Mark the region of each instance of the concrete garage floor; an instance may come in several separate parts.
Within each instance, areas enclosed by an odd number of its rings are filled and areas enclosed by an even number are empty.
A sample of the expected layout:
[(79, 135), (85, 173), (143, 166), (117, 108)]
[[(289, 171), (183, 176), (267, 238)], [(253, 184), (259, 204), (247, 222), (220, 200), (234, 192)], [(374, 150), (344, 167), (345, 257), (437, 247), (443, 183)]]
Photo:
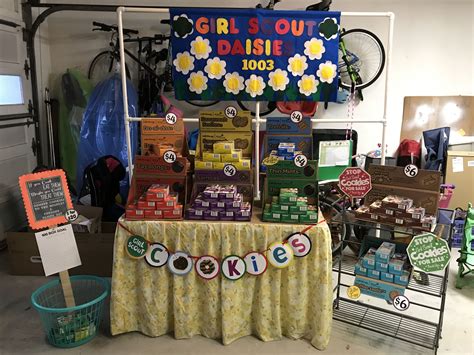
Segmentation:
[[(227, 346), (223, 346), (220, 342), (197, 336), (187, 340), (176, 340), (171, 336), (152, 338), (136, 333), (131, 333), (112, 337), (108, 330), (108, 313), (106, 314), (101, 334), (88, 344), (77, 348), (66, 350), (52, 347), (46, 341), (38, 314), (31, 306), (30, 301), (31, 292), (47, 281), (45, 277), (10, 276), (7, 272), (7, 252), (3, 250), (0, 254), (0, 354), (24, 354), (28, 353), (43, 354), (65, 353), (70, 354), (90, 354), (94, 353), (113, 354), (258, 354), (314, 354), (319, 352), (304, 340), (294, 341), (286, 338), (272, 342), (263, 342), (254, 337), (245, 337)], [(443, 334), (438, 354), (474, 354), (474, 284), (459, 291), (453, 286), (458, 265), (453, 261), (459, 256), (455, 249), (450, 267), (450, 275)], [(331, 340), (325, 354), (433, 354), (433, 351), (419, 347), (375, 333), (334, 321)]]

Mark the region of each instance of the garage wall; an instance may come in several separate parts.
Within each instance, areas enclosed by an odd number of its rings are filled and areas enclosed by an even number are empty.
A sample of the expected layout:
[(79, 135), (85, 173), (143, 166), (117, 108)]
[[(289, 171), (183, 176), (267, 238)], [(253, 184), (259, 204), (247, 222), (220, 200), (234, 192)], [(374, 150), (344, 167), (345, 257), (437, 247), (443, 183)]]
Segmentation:
[[(333, 0), (333, 9), (344, 11), (392, 11), (396, 15), (389, 104), (388, 149), (389, 153), (395, 150), (399, 142), (404, 96), (423, 95), (474, 95), (473, 64), (473, 25), (472, 20), (474, 13), (472, 0), (452, 0), (448, 1), (436, 0), (360, 0), (356, 1), (342, 0)], [(68, 67), (78, 66), (86, 70), (94, 55), (107, 46), (109, 35), (98, 32), (91, 32), (93, 20), (109, 23), (116, 23), (115, 14), (99, 13), (83, 13), (63, 12), (49, 17), (49, 39), (52, 71), (53, 77), (61, 73)], [(362, 118), (380, 118), (383, 111), (383, 92), (384, 76), (377, 83), (364, 91), (366, 99), (356, 108), (355, 116)], [(343, 18), (343, 26), (347, 28), (362, 27), (373, 31), (386, 43), (388, 28), (388, 19), (365, 18), (351, 19)], [(379, 126), (355, 123), (354, 127), (359, 133), (359, 152), (366, 152), (375, 148), (381, 141)], [(142, 34), (158, 32), (162, 31), (156, 15), (138, 15), (126, 14), (125, 26), (140, 29)], [(347, 118), (347, 106), (332, 104), (327, 111), (321, 110), (317, 113), (317, 117), (332, 118)], [(314, 1), (302, 0), (283, 1), (278, 7), (288, 9), (303, 8)], [(160, 5), (195, 6), (196, 1), (161, 1)], [(254, 6), (256, 1), (244, 1), (230, 0), (224, 3), (228, 6)], [(199, 1), (200, 6), (221, 6), (221, 1)], [(154, 1), (135, 0), (127, 1), (128, 5), (138, 4), (153, 5)], [(116, 3), (116, 1), (107, 1), (103, 0), (99, 3)], [(197, 111), (190, 111), (188, 115), (195, 115)], [(80, 3), (94, 2), (90, 0), (85, 0)], [(340, 128), (347, 127), (343, 123)]]

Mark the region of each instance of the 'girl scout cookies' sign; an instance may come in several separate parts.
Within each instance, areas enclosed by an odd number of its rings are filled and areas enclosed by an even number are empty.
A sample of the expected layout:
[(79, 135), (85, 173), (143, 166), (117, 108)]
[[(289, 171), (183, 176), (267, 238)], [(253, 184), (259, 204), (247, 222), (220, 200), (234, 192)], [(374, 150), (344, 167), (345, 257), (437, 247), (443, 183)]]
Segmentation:
[(178, 9), (170, 9), (172, 25), (173, 78), (176, 98), (182, 100), (244, 100), (267, 101), (335, 101), (337, 96), (339, 27), (340, 19), (340, 12), (288, 11), (273, 11), (258, 9), (239, 10), (201, 9)]

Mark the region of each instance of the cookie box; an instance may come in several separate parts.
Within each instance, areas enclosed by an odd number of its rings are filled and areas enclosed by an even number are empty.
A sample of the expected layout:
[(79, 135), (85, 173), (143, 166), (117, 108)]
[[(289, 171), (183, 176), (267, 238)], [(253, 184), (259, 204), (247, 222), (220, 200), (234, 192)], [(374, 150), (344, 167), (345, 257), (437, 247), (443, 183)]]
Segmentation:
[(150, 220), (163, 219), (163, 211), (159, 210), (145, 210), (144, 213), (145, 219)]
[(385, 208), (390, 208), (405, 211), (409, 208), (413, 206), (413, 200), (409, 198), (398, 196), (392, 195), (390, 195), (385, 197), (382, 201), (382, 206)]
[(385, 272), (381, 272), (380, 275), (380, 280), (393, 283), (394, 281), (394, 275), (390, 273)]
[(372, 269), (367, 269), (367, 277), (369, 277), (373, 279), (380, 279), (380, 271)]
[(355, 270), (354, 270), (356, 275), (368, 276), (367, 275), (367, 271), (369, 270), (363, 266), (361, 261), (358, 261), (355, 266)]
[(195, 169), (198, 170), (213, 169), (213, 162), (209, 161), (202, 161), (196, 160), (194, 164), (195, 164)]
[(230, 154), (235, 148), (234, 141), (222, 141), (224, 142), (219, 142), (213, 143), (213, 151), (214, 153), (223, 154)]
[(206, 220), (210, 220), (215, 221), (219, 220), (219, 211), (207, 210), (205, 210), (204, 213), (203, 219)]
[(231, 153), (227, 153), (223, 154), (220, 155), (221, 158), (221, 162), (227, 163), (225, 162), (231, 162), (231, 163), (240, 161), (242, 158), (242, 152), (239, 148), (239, 150), (232, 150)]
[(388, 272), (389, 266), (389, 264), (387, 263), (376, 262), (375, 266), (375, 270), (382, 272)]
[(399, 295), (403, 295), (405, 291), (405, 288), (401, 286), (394, 283), (374, 279), (363, 276), (357, 275), (354, 282), (354, 285), (360, 288), (362, 294), (363, 294), (383, 299), (387, 301), (393, 301), (394, 298)]
[(285, 223), (289, 223), (298, 224), (299, 222), (299, 217), (298, 215), (286, 214), (282, 214), (281, 217), (281, 222)]
[(263, 215), (263, 219), (264, 221), (273, 222), (280, 222), (281, 220), (281, 213), (268, 212), (264, 212)]
[(393, 258), (391, 258), (389, 264), (388, 263), (389, 268), (388, 271), (393, 274), (402, 275), (404, 270), (403, 271), (406, 262), (404, 260)]
[(233, 215), (235, 214), (234, 211), (220, 211), (219, 213), (219, 217), (221, 221), (230, 221), (234, 220), (235, 216)]
[[(206, 162), (220, 162), (221, 160), (221, 154), (217, 153), (205, 152), (203, 152), (202, 157), (203, 161)], [(212, 168), (212, 165), (211, 166)]]
[(186, 212), (186, 219), (193, 220), (202, 220), (204, 216), (204, 212), (205, 211), (192, 208), (189, 208)]
[(127, 207), (126, 212), (126, 218), (129, 219), (133, 219), (137, 220), (144, 219), (144, 210), (141, 210), (134, 207)]
[(152, 201), (148, 201), (142, 198), (140, 198), (137, 202), (137, 208), (141, 210), (156, 210), (156, 202)]
[(299, 219), (300, 223), (311, 224), (317, 223), (318, 221), (318, 213), (316, 212), (308, 211), (307, 214), (303, 215), (299, 215)]
[(410, 276), (410, 272), (408, 271), (404, 271), (403, 270), (402, 275), (394, 275), (394, 283), (399, 285), (406, 286), (408, 285)]
[(395, 244), (387, 242), (383, 242), (379, 247), (375, 253), (376, 262), (384, 263), (388, 263), (395, 252)]

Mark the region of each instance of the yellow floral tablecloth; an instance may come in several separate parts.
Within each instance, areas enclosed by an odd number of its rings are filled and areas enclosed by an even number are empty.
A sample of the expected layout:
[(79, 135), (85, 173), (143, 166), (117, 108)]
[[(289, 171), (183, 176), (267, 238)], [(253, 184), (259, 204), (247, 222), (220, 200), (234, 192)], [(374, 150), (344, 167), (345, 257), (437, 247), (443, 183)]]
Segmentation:
[[(115, 335), (127, 332), (138, 331), (149, 336), (159, 336), (173, 331), (176, 339), (189, 338), (196, 335), (222, 340), (226, 345), (241, 337), (253, 334), (265, 341), (276, 340), (284, 336), (294, 339), (304, 338), (309, 339), (312, 345), (321, 350), (325, 349), (329, 341), (332, 322), (332, 280), (331, 273), (332, 261), (330, 233), (325, 221), (306, 232), (312, 241), (312, 251), (305, 257), (295, 258), (289, 268), (279, 269), (269, 265), (265, 273), (259, 276), (246, 275), (237, 281), (229, 281), (221, 275), (210, 281), (202, 280), (194, 270), (185, 276), (174, 276), (166, 266), (159, 268), (150, 267), (143, 259), (138, 260), (130, 258), (126, 253), (125, 246), (129, 233), (118, 225), (115, 238), (111, 301), (111, 333)], [(212, 255), (219, 258), (232, 254), (242, 256), (251, 251), (263, 251), (273, 242), (284, 240), (288, 235), (302, 230), (305, 226), (282, 224), (229, 222), (159, 221), (120, 221), (123, 225), (135, 234), (140, 235), (153, 242), (160, 242), (173, 251), (181, 250), (194, 255)]]

